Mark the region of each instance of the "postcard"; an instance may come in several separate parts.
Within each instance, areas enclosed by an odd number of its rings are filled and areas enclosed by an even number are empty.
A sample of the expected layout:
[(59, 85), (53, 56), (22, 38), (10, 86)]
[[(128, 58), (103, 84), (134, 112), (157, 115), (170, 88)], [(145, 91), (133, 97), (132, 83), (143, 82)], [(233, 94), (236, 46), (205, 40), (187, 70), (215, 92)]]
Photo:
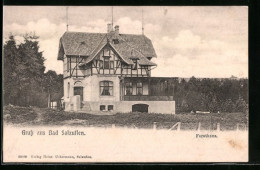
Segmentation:
[(3, 99), (3, 164), (24, 163), (155, 163), (220, 162), (248, 162), (248, 6), (243, 6), (4, 6), (3, 17)]

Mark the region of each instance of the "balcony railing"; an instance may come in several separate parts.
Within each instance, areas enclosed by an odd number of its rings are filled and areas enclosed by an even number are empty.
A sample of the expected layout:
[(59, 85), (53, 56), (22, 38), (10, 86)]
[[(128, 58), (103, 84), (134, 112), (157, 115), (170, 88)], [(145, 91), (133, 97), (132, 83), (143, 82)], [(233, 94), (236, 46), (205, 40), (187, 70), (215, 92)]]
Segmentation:
[(130, 95), (128, 96), (123, 96), (123, 100), (126, 101), (171, 101), (173, 100), (173, 96), (157, 96), (141, 95), (134, 95), (130, 96)]

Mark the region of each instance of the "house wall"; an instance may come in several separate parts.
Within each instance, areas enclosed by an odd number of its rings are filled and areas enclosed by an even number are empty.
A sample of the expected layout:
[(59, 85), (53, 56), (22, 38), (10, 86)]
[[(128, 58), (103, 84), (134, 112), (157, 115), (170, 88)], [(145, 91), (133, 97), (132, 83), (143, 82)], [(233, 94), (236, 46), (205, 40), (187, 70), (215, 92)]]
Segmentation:
[[(132, 112), (132, 106), (135, 104), (145, 104), (149, 105), (148, 112), (153, 113), (158, 113), (175, 114), (175, 101), (120, 101), (120, 80), (118, 76), (95, 75), (79, 79), (80, 78), (70, 78), (64, 79), (64, 94), (65, 110), (67, 111), (100, 112), (100, 105), (105, 105), (108, 111), (108, 105), (113, 105), (113, 110), (116, 112), (121, 112), (123, 113)], [(100, 81), (109, 81), (113, 82), (113, 94), (110, 96), (100, 96)], [(74, 86), (83, 86), (83, 106), (81, 109), (80, 107), (81, 100), (80, 102), (79, 96), (74, 96)], [(148, 94), (148, 84), (143, 82), (143, 94), (146, 95)], [(135, 94), (136, 88), (136, 83), (133, 83), (133, 91)], [(67, 86), (69, 82), (70, 86)]]
[(90, 112), (101, 112), (100, 110), (100, 106), (103, 105), (105, 105), (106, 109), (105, 108), (106, 112), (108, 109), (108, 105), (113, 105), (114, 111), (117, 112), (127, 113), (132, 112), (132, 106), (136, 104), (145, 104), (149, 105), (148, 110), (149, 113), (154, 113), (171, 114), (175, 114), (175, 101), (119, 101), (115, 102), (111, 101), (101, 101), (99, 102), (89, 102), (85, 103), (88, 105), (88, 110), (84, 110), (83, 108), (83, 111)]
[[(146, 72), (145, 66), (140, 66), (137, 60), (137, 68), (138, 69), (134, 70), (132, 65), (127, 65), (122, 63), (122, 59), (115, 53), (113, 51), (110, 47), (104, 47), (94, 59), (85, 67), (79, 67), (78, 63), (85, 63), (86, 59), (84, 56), (68, 56), (64, 55), (63, 64), (63, 72), (64, 78), (71, 77), (69, 76), (76, 77), (81, 77), (95, 75), (99, 74), (100, 75), (120, 75), (122, 74), (126, 76), (133, 77), (146, 77), (150, 76), (150, 71)], [(104, 60), (105, 62), (104, 56), (108, 57), (109, 55), (109, 60), (105, 60), (109, 62), (109, 68), (105, 68), (105, 65)], [(150, 70), (150, 66), (146, 66), (148, 67), (146, 68)]]
[(171, 114), (175, 114), (175, 101), (122, 101), (116, 106), (116, 110), (119, 112), (123, 112), (123, 113), (127, 112), (131, 112), (132, 110), (132, 106), (135, 104), (145, 104), (149, 105), (148, 110), (149, 113), (160, 113)]
[[(66, 78), (68, 79), (64, 79), (63, 85), (64, 91), (64, 102), (68, 102), (72, 100), (71, 99), (74, 95), (74, 87), (83, 87), (83, 91), (84, 93), (86, 82), (86, 80), (82, 78), (81, 79), (71, 78)], [(83, 98), (85, 97), (84, 95)]]
[[(83, 87), (83, 100), (87, 102), (94, 102), (111, 101), (113, 102), (120, 101), (120, 81), (118, 76), (95, 75), (87, 77), (83, 78), (70, 78), (64, 79), (64, 94), (65, 110), (70, 111), (72, 106), (71, 107), (69, 103), (73, 103), (74, 89), (74, 87), (80, 86)], [(109, 81), (113, 82), (113, 92), (111, 96), (102, 96), (100, 93), (100, 82), (102, 81)]]
[[(98, 75), (95, 75), (88, 77), (85, 79), (84, 94), (84, 101), (120, 101), (120, 81), (118, 76), (114, 76)], [(100, 93), (100, 82), (102, 81), (109, 81), (113, 82), (113, 94), (110, 96), (102, 96)]]
[[(63, 83), (64, 93), (64, 100), (65, 102), (69, 102), (71, 97), (72, 95), (73, 97), (73, 86), (74, 82), (73, 79), (64, 79), (64, 85)], [(69, 86), (68, 84), (69, 82)]]

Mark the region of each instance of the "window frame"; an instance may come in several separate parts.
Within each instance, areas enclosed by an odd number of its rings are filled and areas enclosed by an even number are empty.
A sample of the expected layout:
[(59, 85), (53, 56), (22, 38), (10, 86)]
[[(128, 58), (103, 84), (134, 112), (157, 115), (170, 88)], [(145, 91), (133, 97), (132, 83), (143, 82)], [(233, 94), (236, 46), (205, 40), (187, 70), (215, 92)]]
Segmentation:
[(114, 69), (114, 61), (113, 60), (109, 60), (109, 69)]
[[(130, 96), (128, 95), (133, 95), (133, 83), (131, 82), (126, 82), (125, 85), (125, 95)], [(127, 94), (127, 89), (130, 89), (131, 94)]]
[[(100, 81), (100, 85), (99, 83), (100, 87), (99, 85), (100, 91), (100, 96), (113, 96), (113, 81), (103, 80), (105, 81)], [(108, 90), (108, 91), (110, 94), (103, 94), (104, 89)], [(110, 92), (110, 87), (111, 89), (111, 94)], [(106, 85), (107, 82), (108, 85)], [(103, 82), (103, 86), (102, 84)], [(110, 84), (111, 82), (111, 86)]]
[(67, 98), (71, 97), (70, 96), (70, 82), (68, 82), (67, 86), (68, 84), (67, 89)]
[(69, 72), (71, 68), (70, 69), (71, 65), (71, 57), (68, 57), (67, 55), (67, 72)]
[(108, 105), (107, 110), (108, 111), (114, 111), (114, 105)]
[(103, 65), (103, 69), (110, 69), (110, 56), (103, 56), (104, 60), (103, 59), (104, 64)]
[[(100, 111), (106, 111), (106, 105), (101, 105), (100, 104)], [(105, 108), (103, 109), (101, 109), (101, 108)]]
[[(143, 83), (141, 82), (137, 82), (136, 85), (136, 95), (143, 95)], [(141, 89), (141, 94), (137, 93), (140, 91), (137, 89)], [(141, 86), (139, 88), (138, 83), (141, 83)]]

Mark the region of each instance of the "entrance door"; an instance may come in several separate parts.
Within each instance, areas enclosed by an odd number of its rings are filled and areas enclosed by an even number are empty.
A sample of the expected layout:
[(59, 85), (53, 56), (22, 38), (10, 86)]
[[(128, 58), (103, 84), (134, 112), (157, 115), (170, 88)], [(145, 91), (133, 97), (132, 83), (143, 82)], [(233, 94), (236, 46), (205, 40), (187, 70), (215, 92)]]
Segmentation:
[(83, 87), (74, 87), (74, 95), (80, 95), (80, 99), (82, 103), (83, 100)]
[(144, 112), (148, 113), (148, 109), (149, 105), (145, 104), (136, 104), (132, 105), (132, 112)]

